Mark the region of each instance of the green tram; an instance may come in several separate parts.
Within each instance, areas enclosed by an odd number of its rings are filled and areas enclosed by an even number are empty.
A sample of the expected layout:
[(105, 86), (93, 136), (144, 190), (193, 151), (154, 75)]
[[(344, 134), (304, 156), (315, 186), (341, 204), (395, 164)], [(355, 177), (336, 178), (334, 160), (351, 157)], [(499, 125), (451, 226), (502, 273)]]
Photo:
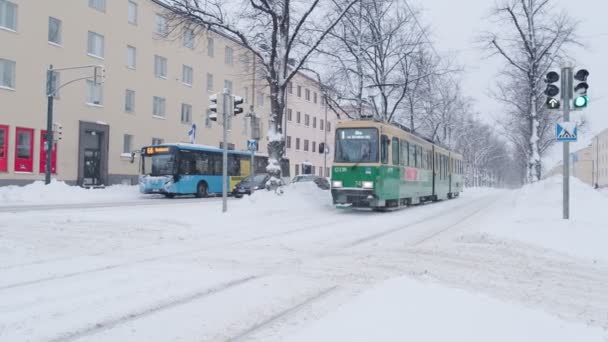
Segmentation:
[(341, 207), (370, 208), (378, 210), (394, 209), (406, 205), (410, 205), (428, 201), (434, 201), (455, 198), (463, 191), (463, 166), (462, 156), (438, 145), (429, 140), (409, 132), (406, 128), (374, 121), (339, 121), (335, 133), (335, 155), (331, 177), (331, 191), (334, 204)]

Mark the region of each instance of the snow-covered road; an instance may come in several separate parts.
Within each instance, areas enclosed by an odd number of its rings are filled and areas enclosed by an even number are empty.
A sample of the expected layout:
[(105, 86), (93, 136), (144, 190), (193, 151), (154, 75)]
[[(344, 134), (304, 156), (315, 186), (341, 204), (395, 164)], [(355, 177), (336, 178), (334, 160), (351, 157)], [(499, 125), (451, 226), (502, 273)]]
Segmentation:
[(396, 277), (407, 276), (425, 283), (453, 287), (531, 308), (570, 322), (587, 324), (591, 329), (608, 327), (608, 266), (603, 258), (592, 259), (491, 233), (497, 222), (507, 223), (509, 214), (516, 209), (521, 191), (470, 191), (459, 199), (412, 207), (398, 212), (382, 213), (339, 211), (330, 206), (328, 194), (313, 187), (290, 189), (282, 198), (265, 192), (230, 204), (229, 214), (221, 214), (218, 201), (156, 201), (164, 204), (113, 207), (65, 208), (58, 210), (0, 213), (0, 340), (13, 341), (223, 341), (228, 340), (279, 341), (298, 336), (311, 324), (370, 289)]

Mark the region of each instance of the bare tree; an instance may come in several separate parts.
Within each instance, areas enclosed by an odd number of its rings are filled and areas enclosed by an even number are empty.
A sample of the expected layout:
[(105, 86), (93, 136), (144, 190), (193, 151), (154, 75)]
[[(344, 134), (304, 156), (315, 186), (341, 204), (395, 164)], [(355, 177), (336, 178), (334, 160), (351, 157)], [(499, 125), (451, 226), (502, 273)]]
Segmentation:
[[(545, 86), (543, 82), (546, 71), (565, 57), (564, 50), (569, 44), (576, 43), (574, 35), (576, 26), (566, 14), (555, 14), (550, 11), (553, 2), (549, 0), (505, 0), (503, 4), (495, 9), (494, 15), (499, 26), (495, 32), (486, 34), (482, 39), (492, 53), (500, 56), (504, 59), (506, 66), (503, 76), (502, 92), (507, 96), (502, 99), (508, 100), (515, 109), (510, 112), (530, 128), (519, 132), (525, 132), (529, 148), (525, 149), (528, 169), (527, 176), (529, 182), (541, 179), (541, 160), (544, 142), (540, 139), (547, 132), (547, 128), (540, 125), (550, 123), (549, 115), (546, 111), (538, 110), (543, 106), (542, 93)], [(505, 87), (516, 87), (505, 92)]]
[(373, 116), (384, 122), (392, 122), (400, 115), (401, 105), (412, 88), (411, 84), (424, 77), (428, 77), (427, 70), (418, 69), (419, 55), (424, 44), (424, 33), (416, 24), (414, 14), (398, 0), (361, 0), (357, 5), (352, 7), (345, 16), (343, 21), (333, 30), (320, 50), (325, 56), (329, 56), (331, 73), (325, 78), (331, 82), (335, 92), (335, 98), (330, 103), (332, 109), (339, 113), (355, 118)]
[[(254, 59), (259, 60), (262, 77), (266, 82), (270, 92), (271, 111), (270, 116), (270, 126), (268, 130), (268, 142), (269, 164), (266, 171), (272, 176), (267, 186), (274, 187), (279, 184), (281, 170), (279, 161), (284, 154), (285, 142), (283, 134), (282, 120), (285, 109), (286, 92), (289, 82), (300, 70), (317, 47), (341, 20), (345, 14), (358, 0), (347, 0), (338, 8), (331, 8), (337, 3), (325, 2), (318, 0), (305, 1), (289, 0), (165, 0), (169, 10), (167, 14), (172, 22), (182, 25), (196, 26), (201, 28), (219, 31), (230, 36), (254, 54)], [(332, 16), (324, 16), (323, 13), (336, 13)]]

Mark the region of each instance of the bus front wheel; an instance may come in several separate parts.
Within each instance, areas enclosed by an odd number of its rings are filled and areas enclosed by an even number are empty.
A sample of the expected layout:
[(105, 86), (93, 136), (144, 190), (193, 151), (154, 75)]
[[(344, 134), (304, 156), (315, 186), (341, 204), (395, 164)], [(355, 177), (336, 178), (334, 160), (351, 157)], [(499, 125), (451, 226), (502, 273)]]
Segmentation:
[(203, 182), (202, 182), (197, 185), (197, 191), (195, 195), (197, 198), (201, 198), (209, 196), (208, 195), (207, 184)]

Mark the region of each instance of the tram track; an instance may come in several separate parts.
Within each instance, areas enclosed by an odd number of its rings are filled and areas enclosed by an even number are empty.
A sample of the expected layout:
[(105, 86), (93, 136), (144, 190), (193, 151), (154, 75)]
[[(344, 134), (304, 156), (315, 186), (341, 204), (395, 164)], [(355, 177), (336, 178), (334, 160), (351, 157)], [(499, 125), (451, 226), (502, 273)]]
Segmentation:
[(97, 322), (88, 326), (72, 332), (66, 333), (51, 339), (50, 342), (69, 342), (77, 340), (81, 338), (100, 333), (106, 330), (109, 330), (117, 326), (169, 309), (190, 303), (197, 300), (219, 293), (255, 280), (260, 276), (251, 275), (246, 277), (237, 278), (227, 282), (186, 295), (155, 304), (126, 314), (121, 316), (111, 318)]
[[(357, 239), (342, 246), (345, 249), (356, 247), (385, 237), (411, 227), (417, 226), (427, 222), (436, 220), (452, 214), (460, 210), (471, 206), (475, 206), (481, 202), (486, 202), (487, 198), (482, 198), (469, 203), (457, 206), (448, 211), (443, 212), (438, 215), (427, 216), (406, 224), (393, 227)], [(463, 221), (475, 215), (495, 203), (500, 198), (496, 198), (488, 204), (460, 218), (446, 227), (444, 227), (438, 231), (434, 231), (420, 240), (417, 244), (421, 243), (434, 237), (458, 225)]]

